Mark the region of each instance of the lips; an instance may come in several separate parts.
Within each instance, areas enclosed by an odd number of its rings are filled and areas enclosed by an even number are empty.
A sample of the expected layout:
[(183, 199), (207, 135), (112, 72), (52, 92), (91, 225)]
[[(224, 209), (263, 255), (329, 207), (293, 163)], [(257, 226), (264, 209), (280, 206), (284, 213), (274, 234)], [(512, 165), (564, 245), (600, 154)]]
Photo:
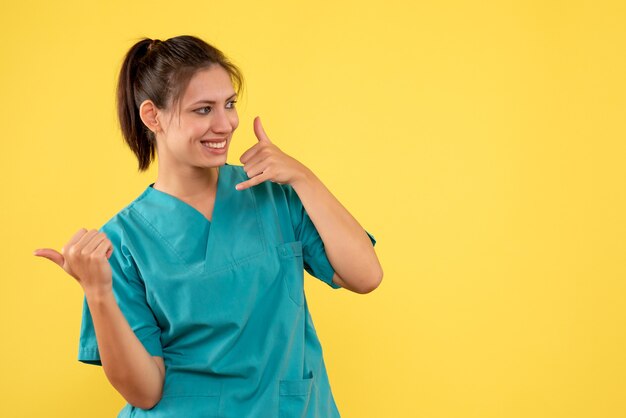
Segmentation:
[(228, 142), (228, 138), (212, 138), (200, 140), (200, 144), (204, 149), (212, 154), (224, 154), (226, 151)]

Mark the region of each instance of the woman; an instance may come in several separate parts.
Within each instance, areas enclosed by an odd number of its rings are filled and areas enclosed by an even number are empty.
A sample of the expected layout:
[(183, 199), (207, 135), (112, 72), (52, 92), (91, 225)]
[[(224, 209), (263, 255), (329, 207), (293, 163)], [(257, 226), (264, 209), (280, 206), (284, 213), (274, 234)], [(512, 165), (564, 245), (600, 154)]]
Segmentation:
[(240, 72), (220, 51), (194, 36), (178, 36), (165, 41), (142, 39), (129, 50), (121, 68), (117, 92), (118, 115), (125, 140), (138, 159), (140, 170), (146, 170), (157, 155), (159, 176), (139, 196), (97, 230), (80, 229), (59, 252), (51, 249), (36, 250), (35, 254), (54, 261), (77, 280), (85, 294), (78, 360), (102, 366), (109, 381), (128, 402), (118, 417), (339, 417), (328, 380), (321, 349), (307, 306), (303, 288), (303, 269), (331, 286), (366, 294), (377, 287), (383, 275), (373, 247), (375, 242), (308, 168), (283, 152), (268, 139), (257, 116), (253, 126), (258, 142), (240, 157), (242, 166), (226, 164), (228, 148), (239, 122), (235, 103), (244, 83)]

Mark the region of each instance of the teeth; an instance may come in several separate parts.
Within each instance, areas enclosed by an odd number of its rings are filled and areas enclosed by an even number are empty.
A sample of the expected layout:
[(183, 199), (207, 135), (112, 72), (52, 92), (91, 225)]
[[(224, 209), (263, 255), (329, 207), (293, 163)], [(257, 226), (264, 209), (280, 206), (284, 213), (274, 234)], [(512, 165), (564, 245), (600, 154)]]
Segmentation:
[(209, 142), (202, 142), (202, 145), (208, 148), (213, 148), (217, 149), (224, 148), (226, 144), (227, 141), (226, 140), (224, 141), (219, 143)]

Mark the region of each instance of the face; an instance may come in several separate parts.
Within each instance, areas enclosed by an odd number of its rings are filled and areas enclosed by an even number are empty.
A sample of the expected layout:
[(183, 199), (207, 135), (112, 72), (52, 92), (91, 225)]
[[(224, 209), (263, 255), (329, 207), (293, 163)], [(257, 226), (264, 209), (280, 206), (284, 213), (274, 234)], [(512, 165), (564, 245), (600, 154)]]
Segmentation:
[(157, 133), (157, 149), (160, 166), (172, 169), (191, 167), (204, 168), (225, 165), (232, 135), (238, 126), (239, 121), (235, 103), (237, 98), (228, 73), (220, 65), (213, 65), (207, 69), (197, 71), (192, 77), (178, 105), (173, 105), (171, 109), (161, 110), (158, 118), (163, 131)]

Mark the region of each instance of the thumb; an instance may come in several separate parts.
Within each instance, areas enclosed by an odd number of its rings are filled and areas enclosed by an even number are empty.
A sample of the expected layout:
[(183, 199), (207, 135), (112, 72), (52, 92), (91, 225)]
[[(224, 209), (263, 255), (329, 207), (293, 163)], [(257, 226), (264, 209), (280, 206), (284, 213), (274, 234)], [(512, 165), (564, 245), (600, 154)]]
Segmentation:
[(265, 132), (262, 126), (261, 121), (259, 116), (258, 116), (254, 118), (253, 125), (255, 134), (259, 141), (260, 142), (266, 142), (270, 143), (271, 142)]
[(34, 255), (46, 258), (52, 261), (58, 265), (63, 269), (64, 263), (64, 259), (63, 255), (53, 249), (46, 248), (42, 249), (38, 249), (33, 252)]

